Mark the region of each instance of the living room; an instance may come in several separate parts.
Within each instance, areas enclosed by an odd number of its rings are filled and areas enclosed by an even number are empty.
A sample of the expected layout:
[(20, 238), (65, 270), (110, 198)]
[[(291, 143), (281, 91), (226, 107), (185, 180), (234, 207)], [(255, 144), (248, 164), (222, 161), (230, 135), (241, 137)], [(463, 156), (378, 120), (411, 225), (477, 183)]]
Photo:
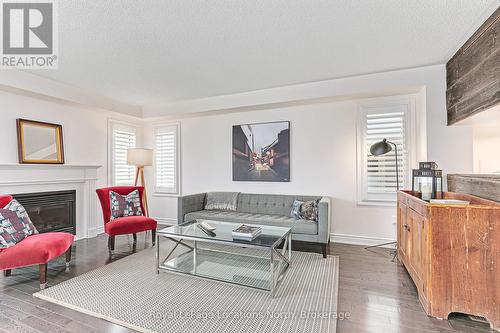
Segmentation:
[(202, 2), (20, 1), (3, 0), (2, 5), (3, 34), (0, 91), (3, 152), (0, 156), (0, 260), (0, 332), (200, 332), (492, 332), (500, 330), (500, 120), (499, 0), (417, 2), (413, 1), (229, 1)]

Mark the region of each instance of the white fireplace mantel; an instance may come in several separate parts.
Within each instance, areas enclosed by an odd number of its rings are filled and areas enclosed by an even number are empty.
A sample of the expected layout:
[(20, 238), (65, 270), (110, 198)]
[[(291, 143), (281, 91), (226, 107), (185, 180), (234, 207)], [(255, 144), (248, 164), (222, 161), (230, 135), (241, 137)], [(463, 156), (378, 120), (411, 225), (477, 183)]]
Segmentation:
[(43, 164), (0, 164), (0, 193), (5, 194), (12, 194), (42, 192), (65, 190), (76, 190), (76, 233), (77, 239), (94, 237), (102, 231), (102, 223), (100, 222), (97, 207), (96, 185), (97, 177), (97, 170), (102, 166), (98, 165), (77, 165), (65, 164), (61, 165)]

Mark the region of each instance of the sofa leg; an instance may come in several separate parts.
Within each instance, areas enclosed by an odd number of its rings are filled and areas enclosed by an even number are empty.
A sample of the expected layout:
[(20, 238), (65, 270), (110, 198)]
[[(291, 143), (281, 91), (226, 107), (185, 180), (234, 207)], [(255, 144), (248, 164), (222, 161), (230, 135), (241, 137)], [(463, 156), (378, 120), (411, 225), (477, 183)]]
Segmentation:
[(47, 281), (47, 264), (40, 264), (39, 267), (39, 276), (40, 288), (41, 290), (45, 289)]
[(115, 247), (115, 236), (109, 236), (108, 241), (108, 248), (111, 254), (114, 251)]
[(321, 245), (322, 255), (323, 253), (323, 258), (327, 258), (327, 245), (326, 243), (322, 243)]
[(137, 243), (137, 235), (135, 232), (133, 235), (133, 244), (136, 245)]
[(152, 245), (155, 246), (156, 238), (156, 229), (153, 229), (151, 235), (152, 233)]
[(12, 269), (6, 269), (8, 270), (4, 270), (3, 273), (4, 277), (10, 277), (12, 273), (11, 270)]
[(66, 255), (66, 259), (65, 264), (66, 264), (66, 268), (69, 269), (70, 264), (72, 255), (72, 247), (70, 246), (66, 252), (65, 255)]

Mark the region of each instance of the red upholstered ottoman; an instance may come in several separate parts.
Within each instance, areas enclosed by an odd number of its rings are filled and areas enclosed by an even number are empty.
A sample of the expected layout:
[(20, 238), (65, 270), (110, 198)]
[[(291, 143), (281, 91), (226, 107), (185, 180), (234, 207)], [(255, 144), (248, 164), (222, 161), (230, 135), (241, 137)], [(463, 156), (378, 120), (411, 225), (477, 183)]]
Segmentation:
[[(39, 265), (40, 275), (40, 288), (44, 289), (46, 284), (47, 276), (47, 263), (51, 260), (66, 252), (66, 265), (68, 268), (71, 258), (71, 247), (74, 241), (74, 235), (63, 232), (55, 232), (51, 233), (36, 234), (29, 236), (15, 245), (6, 249), (0, 250), (0, 270), (4, 270), (4, 276), (11, 276), (11, 269), (35, 265)], [(12, 196), (0, 196), (0, 208), (12, 200)]]

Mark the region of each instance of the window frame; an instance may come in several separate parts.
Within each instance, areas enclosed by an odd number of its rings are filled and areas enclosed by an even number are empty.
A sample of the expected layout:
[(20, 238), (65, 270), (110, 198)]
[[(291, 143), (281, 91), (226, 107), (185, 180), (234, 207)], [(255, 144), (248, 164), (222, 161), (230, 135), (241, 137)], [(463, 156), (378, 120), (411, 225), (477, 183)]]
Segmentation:
[(357, 156), (357, 161), (356, 165), (357, 171), (357, 205), (396, 206), (397, 198), (396, 192), (392, 193), (379, 193), (381, 194), (368, 193), (368, 177), (367, 173), (368, 165), (368, 157), (366, 151), (366, 115), (372, 113), (389, 113), (383, 108), (392, 107), (402, 107), (397, 112), (403, 111), (405, 114), (405, 146), (407, 153), (404, 172), (405, 176), (403, 186), (400, 190), (411, 186), (411, 171), (412, 167), (416, 162), (417, 151), (416, 128), (416, 95), (405, 95), (401, 96), (396, 96), (376, 98), (362, 101), (358, 104), (357, 124), (356, 128)]
[(139, 143), (140, 135), (139, 126), (135, 125), (136, 124), (110, 118), (108, 120), (108, 152), (107, 156), (108, 168), (108, 186), (134, 186), (134, 181), (130, 184), (126, 184), (122, 183), (119, 184), (115, 182), (115, 170), (114, 147), (114, 130), (121, 128), (124, 130), (134, 130), (136, 137), (136, 147), (140, 147), (140, 141)]
[[(181, 195), (181, 130), (181, 126), (180, 122), (166, 122), (153, 125), (153, 145), (154, 149), (153, 168), (153, 196), (166, 196), (177, 197)], [(175, 190), (169, 190), (164, 187), (157, 186), (157, 163), (156, 136), (158, 131), (169, 127), (174, 127), (176, 131), (176, 148), (175, 155), (176, 161)]]

